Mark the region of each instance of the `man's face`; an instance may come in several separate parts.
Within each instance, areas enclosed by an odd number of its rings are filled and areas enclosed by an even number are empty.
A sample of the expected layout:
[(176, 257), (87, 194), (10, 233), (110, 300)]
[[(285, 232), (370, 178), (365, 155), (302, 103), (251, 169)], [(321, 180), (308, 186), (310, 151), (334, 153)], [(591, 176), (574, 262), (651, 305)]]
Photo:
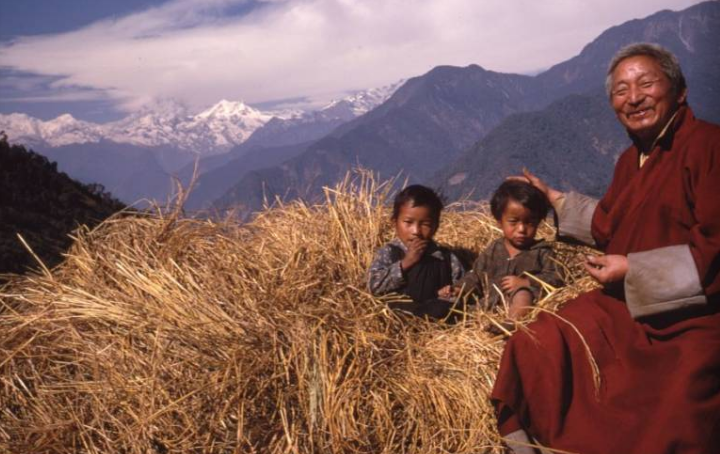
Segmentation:
[(611, 102), (619, 120), (627, 130), (647, 145), (651, 144), (658, 136), (678, 107), (685, 100), (686, 94), (685, 90), (681, 93), (674, 93), (671, 83), (654, 58), (647, 56), (634, 56), (621, 61), (612, 73)]

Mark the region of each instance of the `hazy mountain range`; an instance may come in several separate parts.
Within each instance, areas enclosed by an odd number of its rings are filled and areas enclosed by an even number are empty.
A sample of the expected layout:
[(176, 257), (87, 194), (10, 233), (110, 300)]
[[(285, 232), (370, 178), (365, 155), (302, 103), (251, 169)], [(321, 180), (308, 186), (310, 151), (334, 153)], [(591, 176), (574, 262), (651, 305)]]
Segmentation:
[(635, 42), (656, 42), (670, 49), (680, 58), (689, 86), (689, 102), (699, 117), (720, 123), (720, 27), (720, 2), (705, 2), (679, 12), (663, 11), (641, 20), (634, 20), (607, 30), (585, 47), (579, 55), (533, 77), (492, 72), (474, 65), (463, 68), (439, 67), (422, 76), (410, 79), (383, 104), (367, 114), (340, 127), (328, 136), (312, 144), (302, 153), (278, 166), (249, 173), (213, 204), (217, 210), (238, 207), (244, 210), (257, 210), (265, 199), (298, 197), (310, 199), (319, 195), (322, 186), (335, 182), (349, 169), (359, 164), (377, 171), (383, 177), (390, 177), (401, 171), (412, 181), (428, 183), (440, 188), (451, 199), (470, 194), (477, 198), (486, 198), (505, 176), (517, 173), (526, 165), (560, 189), (573, 189), (593, 195), (601, 195), (607, 186), (617, 154), (629, 144), (629, 140), (614, 116), (604, 93), (605, 68), (615, 52), (625, 45)]
[[(194, 160), (201, 159), (200, 170), (207, 171), (224, 164), (244, 154), (245, 150), (268, 146), (282, 146), (316, 139), (325, 135), (339, 125), (367, 112), (387, 99), (402, 82), (391, 85), (358, 92), (336, 101), (316, 111), (304, 112), (295, 110), (275, 111), (261, 111), (239, 102), (221, 101), (198, 114), (189, 114), (186, 108), (172, 101), (160, 102), (118, 121), (100, 124), (77, 120), (67, 113), (47, 122), (21, 114), (0, 115), (0, 131), (4, 131), (11, 142), (24, 144), (57, 162), (61, 170), (82, 181), (99, 183), (123, 201), (131, 203), (141, 199), (155, 199), (163, 201), (172, 193), (175, 186), (173, 176), (177, 175), (186, 183), (190, 179)], [(273, 165), (280, 161), (271, 160), (259, 166)]]
[(610, 108), (603, 88), (607, 63), (617, 50), (631, 42), (652, 41), (671, 49), (679, 57), (689, 84), (689, 102), (699, 117), (720, 123), (720, 2), (709, 1), (678, 12), (664, 11), (610, 28), (586, 46), (579, 55), (534, 76), (498, 73), (473, 64), (467, 67), (438, 66), (427, 73), (392, 86), (359, 93), (314, 112), (262, 112), (240, 103), (223, 102), (193, 116), (169, 103), (107, 125), (94, 125), (64, 116), (46, 123), (20, 114), (0, 116), (0, 129), (6, 129), (11, 141), (27, 143), (58, 162), (61, 169), (85, 182), (98, 181), (127, 203), (142, 197), (164, 198), (172, 192), (171, 172), (188, 185), (197, 159), (198, 178), (186, 208), (220, 210), (238, 208), (246, 213), (260, 208), (264, 199), (316, 198), (324, 185), (332, 184), (358, 164), (389, 177), (401, 173), (413, 181), (439, 186), (450, 199), (469, 194), (484, 199), (506, 175), (516, 173), (525, 165), (558, 187), (599, 195), (607, 185), (616, 157), (629, 141)]
[(166, 100), (120, 120), (103, 124), (99, 124), (78, 120), (67, 113), (52, 120), (44, 121), (21, 114), (0, 115), (0, 128), (4, 129), (11, 140), (35, 146), (56, 147), (75, 144), (96, 143), (104, 141), (147, 147), (167, 146), (204, 155), (223, 152), (235, 145), (243, 142), (256, 130), (275, 117), (285, 119), (300, 115), (296, 112), (263, 112), (239, 102), (221, 101), (202, 112), (192, 115), (187, 112), (186, 108), (172, 101)]

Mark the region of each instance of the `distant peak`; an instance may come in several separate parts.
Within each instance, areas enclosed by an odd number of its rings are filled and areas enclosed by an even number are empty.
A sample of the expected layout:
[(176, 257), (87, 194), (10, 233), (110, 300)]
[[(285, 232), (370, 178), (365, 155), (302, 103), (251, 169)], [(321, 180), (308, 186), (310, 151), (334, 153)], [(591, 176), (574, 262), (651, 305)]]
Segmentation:
[(250, 114), (260, 114), (260, 112), (247, 105), (242, 101), (230, 101), (226, 99), (223, 99), (197, 115), (198, 118), (219, 117), (232, 117), (242, 115), (244, 116)]
[(67, 113), (63, 114), (62, 114), (55, 118), (53, 121), (61, 121), (63, 122), (76, 121), (76, 120), (71, 114)]
[(333, 100), (319, 111), (324, 112), (328, 112), (339, 109), (345, 109), (352, 112), (355, 117), (365, 113), (386, 101), (406, 80), (402, 79), (400, 81), (380, 87), (359, 91), (349, 94), (343, 98)]
[(226, 99), (222, 99), (215, 105), (220, 106), (236, 106), (240, 105), (243, 106), (245, 105), (243, 101), (242, 100), (238, 101), (230, 101)]

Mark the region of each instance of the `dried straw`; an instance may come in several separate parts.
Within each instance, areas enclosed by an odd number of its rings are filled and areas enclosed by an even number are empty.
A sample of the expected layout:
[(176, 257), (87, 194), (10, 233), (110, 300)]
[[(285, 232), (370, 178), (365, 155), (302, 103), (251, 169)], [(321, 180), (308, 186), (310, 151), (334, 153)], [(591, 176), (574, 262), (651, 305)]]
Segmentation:
[[(455, 326), (404, 318), (387, 310), (385, 302), (366, 293), (364, 274), (375, 250), (393, 235), (385, 203), (393, 183), (377, 184), (368, 172), (360, 172), (327, 191), (325, 203), (313, 206), (295, 202), (264, 211), (250, 224), (183, 219), (176, 213), (113, 218), (92, 231), (81, 230), (65, 261), (50, 273), (14, 278), (0, 293), (0, 451), (19, 453), (363, 453), (500, 453), (502, 448), (488, 399), (503, 346), (503, 337), (490, 335), (482, 328), (503, 315), (475, 312)], [(446, 212), (437, 240), (476, 253), (499, 234), (485, 208), (468, 202)], [(587, 278), (580, 278), (576, 248), (558, 245), (559, 261), (567, 266), (573, 285), (557, 290), (538, 305), (548, 311), (591, 285)], [(550, 237), (551, 228), (544, 226), (541, 233)]]

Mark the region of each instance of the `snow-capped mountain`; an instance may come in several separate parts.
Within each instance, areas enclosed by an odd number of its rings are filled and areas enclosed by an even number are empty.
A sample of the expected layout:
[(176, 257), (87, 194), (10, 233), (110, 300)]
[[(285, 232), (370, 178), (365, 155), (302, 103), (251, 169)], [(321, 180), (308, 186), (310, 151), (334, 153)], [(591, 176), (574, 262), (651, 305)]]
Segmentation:
[(405, 81), (401, 80), (397, 83), (378, 88), (353, 93), (348, 96), (338, 100), (334, 100), (319, 110), (307, 112), (300, 112), (285, 118), (276, 117), (267, 122), (263, 127), (257, 129), (247, 140), (247, 145), (282, 146), (315, 140), (328, 134), (340, 125), (360, 116), (368, 112), (386, 101)]
[(102, 129), (100, 125), (78, 120), (69, 114), (63, 114), (52, 120), (42, 121), (22, 113), (14, 113), (7, 115), (0, 115), (0, 130), (4, 131), (12, 141), (32, 145), (52, 144), (52, 146), (61, 146), (76, 143), (98, 142), (102, 136)]
[(253, 108), (241, 102), (232, 102), (223, 100), (212, 107), (194, 116), (192, 120), (183, 126), (189, 131), (203, 131), (205, 135), (212, 138), (215, 145), (222, 147), (229, 147), (244, 142), (256, 130), (265, 124), (273, 117), (286, 118), (290, 113), (282, 112), (266, 113)]
[(223, 100), (210, 108), (195, 115), (190, 115), (184, 107), (172, 101), (165, 101), (143, 109), (120, 120), (104, 124), (96, 124), (75, 119), (69, 114), (62, 115), (52, 120), (44, 121), (22, 114), (0, 115), (0, 130), (5, 131), (11, 141), (35, 146), (56, 147), (72, 144), (96, 143), (102, 140), (148, 147), (168, 146), (204, 155), (219, 153), (229, 150), (232, 146), (242, 143), (257, 129), (274, 117), (286, 118), (295, 112), (264, 112), (253, 108), (241, 102)]
[(206, 110), (194, 115), (189, 115), (183, 106), (168, 101), (143, 110), (124, 119), (104, 125), (106, 139), (116, 142), (147, 146), (174, 146), (181, 149), (198, 153), (202, 155), (219, 153), (245, 141), (253, 132), (274, 117), (283, 117), (289, 115), (284, 112), (263, 112), (240, 102), (223, 100)]
[(223, 153), (244, 142), (255, 132), (273, 120), (273, 124), (282, 125), (281, 129), (311, 123), (332, 121), (339, 124), (363, 114), (385, 101), (401, 83), (356, 93), (331, 103), (322, 109), (313, 112), (291, 111), (262, 111), (247, 105), (241, 101), (222, 100), (204, 111), (194, 114), (189, 113), (185, 107), (171, 100), (158, 102), (115, 122), (99, 124), (78, 120), (67, 113), (52, 120), (44, 121), (19, 113), (0, 115), (0, 130), (4, 131), (11, 141), (39, 147), (57, 147), (74, 144), (94, 143), (105, 141), (147, 147), (169, 147), (202, 155)]
[(406, 80), (401, 80), (396, 83), (381, 87), (366, 90), (355, 93), (339, 100), (334, 100), (319, 111), (327, 115), (336, 115), (339, 117), (349, 115), (353, 118), (364, 114), (386, 101)]

